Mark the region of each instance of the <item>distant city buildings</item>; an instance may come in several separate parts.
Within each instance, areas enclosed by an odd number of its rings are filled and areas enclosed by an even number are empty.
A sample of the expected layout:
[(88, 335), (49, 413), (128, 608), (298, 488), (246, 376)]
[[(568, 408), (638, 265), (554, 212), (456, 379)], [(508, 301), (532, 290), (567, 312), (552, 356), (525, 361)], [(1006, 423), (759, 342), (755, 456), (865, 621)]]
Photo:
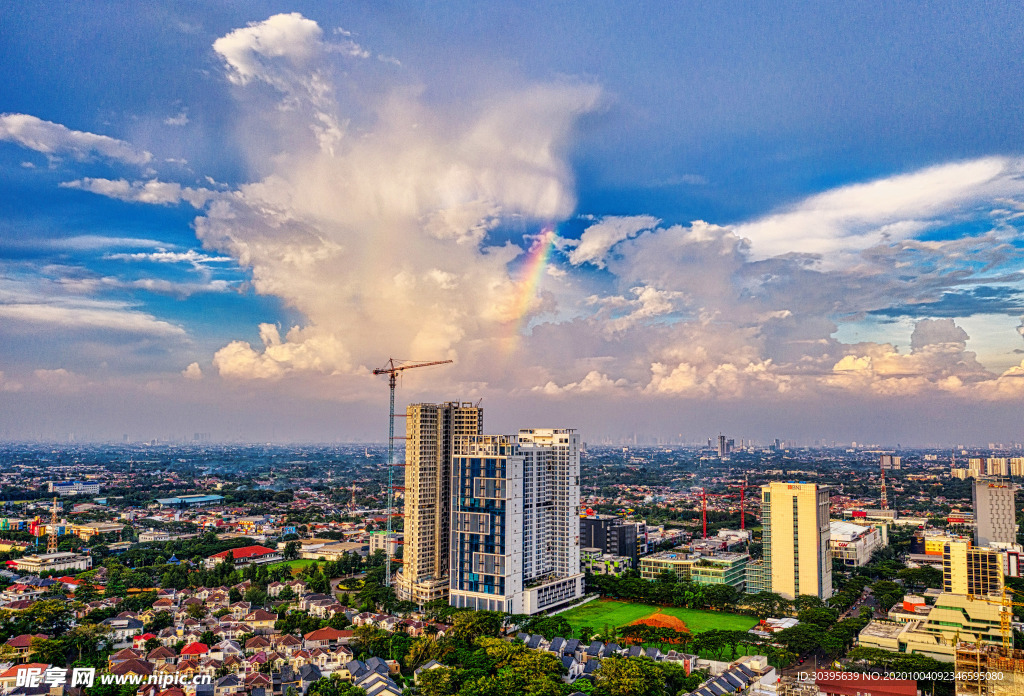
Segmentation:
[(224, 496), (212, 494), (198, 494), (156, 499), (156, 503), (163, 507), (178, 508), (182, 509), (190, 507), (197, 507), (218, 504), (224, 500)]
[(725, 435), (719, 435), (717, 443), (717, 453), (719, 457), (724, 457), (734, 451), (735, 447), (735, 440), (731, 439), (727, 439)]
[(763, 550), (763, 564), (756, 572), (764, 578), (755, 581), (763, 584), (764, 579), (770, 579), (770, 586), (764, 588), (790, 599), (802, 594), (828, 599), (832, 594), (831, 553), (829, 548), (830, 532), (828, 489), (812, 483), (793, 483), (774, 482), (761, 487), (761, 502)]
[(48, 492), (63, 496), (94, 495), (99, 494), (101, 487), (99, 483), (87, 483), (79, 481), (56, 482), (52, 481), (48, 483)]
[(518, 435), (484, 435), (466, 438), (453, 458), (450, 602), (454, 607), (532, 614), (573, 601), (583, 595), (583, 575), (580, 571), (579, 501), (579, 435), (570, 429), (532, 429), (520, 431)]
[(994, 543), (1014, 544), (1017, 540), (1017, 528), (1015, 508), (1015, 487), (1005, 482), (975, 479), (972, 488), (972, 498), (975, 522), (975, 543), (980, 546), (989, 546)]
[(439, 404), (422, 403), (409, 405), (406, 411), (406, 446), (403, 565), (396, 575), (395, 590), (398, 598), (422, 605), (429, 601), (446, 597), (448, 593), (448, 579), (452, 490), (451, 485), (452, 457), (459, 442), (482, 433), (483, 409), (466, 402), (446, 402)]
[(884, 454), (880, 456), (880, 465), (883, 470), (900, 470), (902, 465), (902, 460), (900, 456)]

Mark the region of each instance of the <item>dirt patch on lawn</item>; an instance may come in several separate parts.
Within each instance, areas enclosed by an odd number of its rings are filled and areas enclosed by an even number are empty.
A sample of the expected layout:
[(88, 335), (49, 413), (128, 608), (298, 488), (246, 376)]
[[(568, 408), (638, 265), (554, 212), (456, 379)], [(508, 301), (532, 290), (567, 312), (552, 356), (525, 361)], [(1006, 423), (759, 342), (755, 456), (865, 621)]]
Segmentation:
[(638, 625), (642, 624), (658, 628), (670, 628), (682, 632), (690, 632), (685, 622), (674, 616), (660, 612), (660, 610), (632, 622), (628, 625)]

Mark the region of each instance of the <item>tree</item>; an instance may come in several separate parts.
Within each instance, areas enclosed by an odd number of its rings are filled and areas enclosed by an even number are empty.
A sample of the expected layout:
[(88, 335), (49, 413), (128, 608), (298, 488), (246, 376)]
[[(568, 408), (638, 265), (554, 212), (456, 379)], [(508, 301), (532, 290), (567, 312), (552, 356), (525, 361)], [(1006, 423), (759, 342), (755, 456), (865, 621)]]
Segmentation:
[(311, 577), (308, 583), (309, 589), (313, 592), (325, 594), (329, 594), (331, 590), (329, 581), (322, 573), (318, 572)]
[(306, 692), (307, 696), (365, 696), (364, 690), (349, 683), (342, 681), (339, 674), (335, 673), (328, 677), (322, 677), (311, 684)]
[(815, 595), (802, 594), (797, 596), (793, 603), (793, 605), (797, 612), (807, 609), (822, 608), (826, 606), (824, 601)]
[(100, 597), (99, 593), (94, 585), (87, 581), (83, 581), (75, 588), (74, 597), (77, 602), (88, 603), (96, 600)]
[(802, 623), (795, 626), (784, 629), (775, 634), (775, 641), (791, 651), (799, 655), (809, 653), (822, 646), (827, 634), (822, 628), (813, 624)]
[(603, 659), (595, 675), (594, 696), (663, 696), (665, 692), (665, 679), (663, 671), (651, 660), (644, 658), (607, 657)]
[(720, 584), (716, 585), (712, 585), (706, 588), (704, 595), (711, 608), (723, 611), (735, 608), (736, 605), (740, 598), (740, 593), (734, 586), (726, 584)]
[(189, 604), (186, 610), (187, 615), (192, 618), (197, 620), (201, 619), (207, 615), (207, 610), (204, 604), (200, 603), (192, 603), (194, 604)]
[(248, 588), (244, 594), (244, 600), (253, 605), (264, 605), (267, 600), (267, 593), (265, 589), (258, 585), (253, 585)]
[(503, 627), (503, 613), (491, 611), (472, 611), (455, 615), (451, 635), (460, 640), (471, 642), (480, 636), (491, 636), (496, 637), (500, 635)]
[(744, 605), (757, 617), (763, 619), (770, 617), (775, 617), (789, 613), (791, 602), (777, 593), (762, 591), (745, 598)]
[(49, 639), (33, 638), (30, 644), (31, 656), (30, 658), (32, 662), (51, 664), (55, 666), (66, 666), (67, 645), (60, 639)]
[(147, 631), (155, 633), (163, 629), (173, 625), (173, 615), (168, 611), (157, 611), (146, 624)]
[(438, 668), (424, 671), (419, 678), (418, 691), (421, 696), (450, 696), (459, 692), (466, 670), (454, 668)]
[(294, 560), (299, 558), (300, 552), (300, 543), (296, 540), (293, 540), (286, 542), (283, 552), (283, 558), (286, 560)]
[(812, 608), (807, 608), (800, 611), (797, 618), (802, 623), (810, 623), (827, 630), (835, 623), (838, 617), (838, 613), (834, 610), (823, 607), (816, 607)]

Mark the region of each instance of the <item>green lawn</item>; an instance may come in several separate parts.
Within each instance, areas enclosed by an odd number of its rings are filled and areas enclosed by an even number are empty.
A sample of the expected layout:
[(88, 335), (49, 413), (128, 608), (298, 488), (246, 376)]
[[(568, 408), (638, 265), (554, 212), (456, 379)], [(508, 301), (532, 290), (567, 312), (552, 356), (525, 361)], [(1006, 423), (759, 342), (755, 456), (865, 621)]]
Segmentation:
[(291, 568), (293, 575), (307, 566), (318, 561), (310, 559), (298, 559), (296, 560), (279, 562), (271, 564), (269, 567), (287, 566)]
[(686, 609), (608, 600), (596, 600), (557, 615), (565, 618), (575, 630), (587, 625), (596, 631), (602, 630), (605, 625), (616, 626), (624, 626), (658, 611), (675, 617), (685, 622), (691, 633), (695, 634), (712, 628), (728, 630), (748, 630), (757, 623), (756, 617), (721, 612)]

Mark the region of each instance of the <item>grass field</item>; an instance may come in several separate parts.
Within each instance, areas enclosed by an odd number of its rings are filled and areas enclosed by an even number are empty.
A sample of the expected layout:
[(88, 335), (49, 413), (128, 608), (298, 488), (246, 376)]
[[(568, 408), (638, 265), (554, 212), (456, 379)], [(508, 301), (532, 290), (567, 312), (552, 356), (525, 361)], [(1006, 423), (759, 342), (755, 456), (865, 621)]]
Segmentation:
[(727, 613), (650, 605), (610, 600), (596, 600), (561, 613), (559, 616), (565, 618), (575, 630), (587, 625), (596, 631), (601, 631), (605, 625), (614, 626), (624, 626), (659, 611), (664, 614), (676, 617), (685, 623), (692, 635), (709, 629), (738, 630), (748, 630), (757, 623), (756, 617)]
[(307, 566), (317, 561), (310, 559), (297, 559), (299, 560), (285, 561), (271, 564), (269, 567), (287, 566), (291, 568), (293, 575)]

